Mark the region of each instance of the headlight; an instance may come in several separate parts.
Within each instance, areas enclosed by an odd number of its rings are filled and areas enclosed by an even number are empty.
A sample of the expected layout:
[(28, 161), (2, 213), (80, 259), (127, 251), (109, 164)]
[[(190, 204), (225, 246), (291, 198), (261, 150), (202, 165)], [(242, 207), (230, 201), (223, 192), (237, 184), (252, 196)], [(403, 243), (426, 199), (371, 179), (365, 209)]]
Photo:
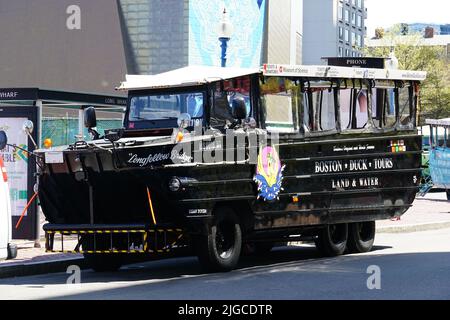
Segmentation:
[(181, 182), (178, 178), (174, 177), (169, 181), (169, 190), (173, 192), (179, 191), (181, 187)]

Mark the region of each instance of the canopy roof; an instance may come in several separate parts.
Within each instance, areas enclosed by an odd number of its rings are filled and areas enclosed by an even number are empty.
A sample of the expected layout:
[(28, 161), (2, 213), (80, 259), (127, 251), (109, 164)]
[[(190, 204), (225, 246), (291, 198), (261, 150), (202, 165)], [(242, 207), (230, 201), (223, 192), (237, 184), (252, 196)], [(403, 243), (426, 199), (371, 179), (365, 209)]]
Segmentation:
[(433, 125), (446, 127), (450, 127), (450, 118), (446, 118), (442, 119), (426, 119), (425, 123), (429, 125)]
[(348, 67), (301, 65), (285, 65), (269, 64), (260, 69), (254, 68), (229, 68), (202, 66), (190, 66), (155, 75), (127, 75), (125, 80), (117, 90), (139, 90), (178, 87), (193, 86), (215, 82), (253, 74), (262, 74), (265, 76), (279, 76), (309, 78), (332, 78), (355, 79), (393, 80), (416, 81), (423, 81), (426, 77), (426, 72), (420, 71), (414, 71), (383, 69), (356, 68)]
[(147, 75), (127, 75), (125, 80), (117, 90), (129, 90), (152, 89), (172, 87), (195, 86), (243, 76), (260, 73), (260, 70), (256, 68), (227, 68), (203, 66), (190, 66), (151, 76)]

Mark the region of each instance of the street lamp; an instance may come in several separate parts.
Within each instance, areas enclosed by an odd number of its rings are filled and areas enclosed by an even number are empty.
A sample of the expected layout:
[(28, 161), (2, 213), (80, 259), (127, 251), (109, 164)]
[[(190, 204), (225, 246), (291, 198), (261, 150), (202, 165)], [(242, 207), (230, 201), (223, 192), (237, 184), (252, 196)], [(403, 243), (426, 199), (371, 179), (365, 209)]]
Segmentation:
[(228, 42), (230, 39), (233, 32), (233, 26), (229, 20), (227, 12), (225, 8), (224, 8), (221, 21), (220, 20), (219, 31), (219, 40), (221, 43), (222, 52), (221, 53), (221, 67), (226, 67), (226, 63), (227, 59), (226, 56), (227, 52)]

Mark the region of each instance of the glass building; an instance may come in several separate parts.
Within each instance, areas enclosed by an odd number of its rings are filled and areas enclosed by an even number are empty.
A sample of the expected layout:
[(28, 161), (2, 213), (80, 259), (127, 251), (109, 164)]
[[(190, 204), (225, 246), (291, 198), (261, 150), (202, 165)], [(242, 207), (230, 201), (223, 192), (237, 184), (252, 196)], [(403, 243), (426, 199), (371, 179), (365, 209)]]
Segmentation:
[(228, 64), (236, 67), (255, 67), (261, 65), (263, 44), (263, 34), (266, 16), (266, 0), (234, 0), (222, 1), (186, 0), (120, 0), (120, 13), (122, 25), (122, 31), (127, 50), (127, 68), (129, 73), (142, 74), (154, 74), (189, 65), (207, 65), (216, 66), (220, 65), (221, 48), (218, 38), (218, 28), (224, 7), (228, 11), (231, 22), (234, 26), (234, 32), (229, 43), (228, 56)]

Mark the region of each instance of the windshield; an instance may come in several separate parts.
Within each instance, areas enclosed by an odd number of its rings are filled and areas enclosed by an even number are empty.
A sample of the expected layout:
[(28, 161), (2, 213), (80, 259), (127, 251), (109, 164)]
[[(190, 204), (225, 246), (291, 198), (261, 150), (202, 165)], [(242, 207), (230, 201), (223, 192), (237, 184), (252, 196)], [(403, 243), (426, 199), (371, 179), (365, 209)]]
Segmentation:
[(128, 119), (130, 122), (165, 120), (177, 120), (181, 113), (187, 113), (194, 119), (202, 118), (204, 109), (204, 94), (201, 92), (191, 92), (187, 93), (172, 94), (156, 95), (143, 95), (132, 97), (130, 100), (130, 109)]

